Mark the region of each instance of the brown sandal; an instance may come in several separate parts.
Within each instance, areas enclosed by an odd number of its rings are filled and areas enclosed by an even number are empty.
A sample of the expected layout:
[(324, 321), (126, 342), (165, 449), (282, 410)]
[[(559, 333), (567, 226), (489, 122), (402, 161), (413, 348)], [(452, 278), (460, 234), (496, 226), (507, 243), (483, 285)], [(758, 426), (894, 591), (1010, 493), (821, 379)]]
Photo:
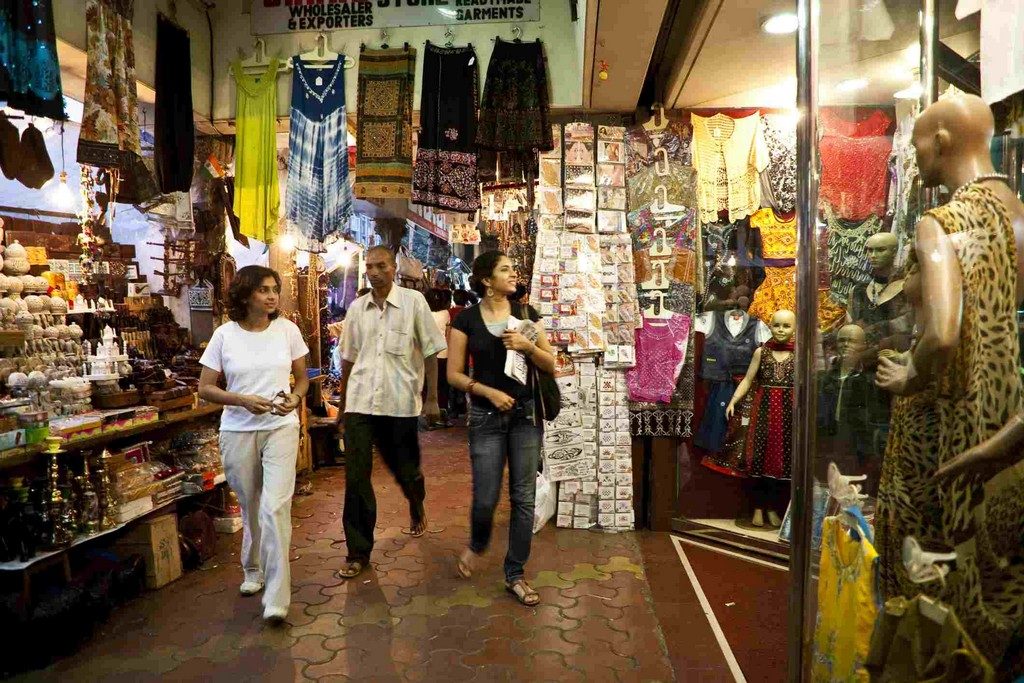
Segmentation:
[(538, 593), (530, 587), (524, 579), (520, 578), (511, 583), (506, 583), (506, 590), (514, 596), (522, 605), (532, 607), (538, 605), (540, 601), (540, 597)]
[(347, 580), (357, 577), (365, 568), (363, 563), (359, 561), (346, 562), (346, 566), (338, 570), (337, 575), (339, 578)]

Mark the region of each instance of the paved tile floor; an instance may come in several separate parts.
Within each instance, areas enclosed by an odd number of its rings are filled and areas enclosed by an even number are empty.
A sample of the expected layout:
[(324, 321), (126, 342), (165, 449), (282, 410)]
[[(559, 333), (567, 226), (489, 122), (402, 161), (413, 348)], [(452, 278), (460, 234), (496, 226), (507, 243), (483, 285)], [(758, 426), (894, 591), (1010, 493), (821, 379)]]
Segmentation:
[[(296, 498), (293, 508), (292, 574), (293, 600), (286, 625), (274, 628), (263, 625), (258, 598), (241, 598), (236, 591), (242, 575), (237, 565), (241, 534), (221, 536), (217, 557), (164, 589), (148, 593), (118, 609), (88, 644), (72, 656), (24, 677), (33, 680), (173, 681), (224, 680), (241, 675), (253, 680), (482, 681), (610, 681), (733, 680), (666, 534), (617, 534), (545, 528), (535, 539), (527, 577), (542, 596), (540, 607), (523, 608), (504, 592), (501, 572), (508, 518), (507, 502), (499, 509), (494, 548), (471, 582), (455, 578), (454, 557), (467, 541), (471, 483), (464, 429), (451, 429), (422, 435), (431, 532), (418, 540), (403, 534), (409, 515), (401, 492), (378, 460), (374, 474), (379, 512), (377, 539), (371, 570), (352, 583), (336, 579), (335, 572), (344, 555), (340, 519), (345, 475), (337, 468), (316, 472), (312, 496)], [(673, 643), (666, 643), (644, 566), (644, 554), (650, 554), (665, 604), (660, 616), (671, 621)], [(689, 649), (691, 643), (701, 649), (670, 657), (670, 650)], [(694, 652), (706, 653), (694, 662)]]

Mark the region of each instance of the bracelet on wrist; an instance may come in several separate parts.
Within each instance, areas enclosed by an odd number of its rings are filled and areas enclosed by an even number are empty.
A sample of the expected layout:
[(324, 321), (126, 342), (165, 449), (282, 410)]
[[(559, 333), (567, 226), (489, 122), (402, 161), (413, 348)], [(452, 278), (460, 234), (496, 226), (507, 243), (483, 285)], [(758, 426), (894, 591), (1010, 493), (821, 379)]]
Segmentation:
[(473, 392), (473, 388), (479, 383), (475, 380), (471, 380), (467, 386), (466, 391), (467, 394), (474, 395)]

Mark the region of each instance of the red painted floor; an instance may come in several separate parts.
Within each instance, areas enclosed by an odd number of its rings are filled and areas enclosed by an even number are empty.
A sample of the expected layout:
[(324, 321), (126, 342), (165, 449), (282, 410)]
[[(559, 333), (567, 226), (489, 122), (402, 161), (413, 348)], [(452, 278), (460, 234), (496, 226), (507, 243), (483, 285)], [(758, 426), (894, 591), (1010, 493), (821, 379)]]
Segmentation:
[[(344, 583), (333, 575), (345, 553), (339, 524), (345, 477), (339, 468), (315, 473), (313, 495), (294, 500), (292, 561), (293, 601), (287, 624), (273, 629), (262, 624), (258, 599), (240, 597), (236, 590), (242, 576), (237, 565), (241, 533), (221, 538), (216, 558), (163, 589), (148, 593), (118, 609), (81, 650), (43, 670), (24, 675), (24, 681), (207, 681), (242, 676), (250, 680), (483, 681), (732, 681), (726, 662), (667, 533), (613, 534), (546, 528), (536, 536), (527, 576), (542, 596), (541, 606), (531, 609), (519, 605), (503, 592), (500, 566), (507, 534), (508, 504), (499, 509), (494, 544), (487, 563), (470, 582), (455, 578), (453, 557), (467, 541), (470, 483), (465, 430), (453, 429), (421, 435), (432, 532), (417, 540), (400, 533), (408, 524), (407, 508), (398, 488), (382, 466), (375, 467), (379, 528), (371, 570), (355, 582)], [(748, 680), (784, 681), (785, 574), (708, 551), (686, 550)], [(723, 602), (736, 602), (737, 607), (718, 609)]]

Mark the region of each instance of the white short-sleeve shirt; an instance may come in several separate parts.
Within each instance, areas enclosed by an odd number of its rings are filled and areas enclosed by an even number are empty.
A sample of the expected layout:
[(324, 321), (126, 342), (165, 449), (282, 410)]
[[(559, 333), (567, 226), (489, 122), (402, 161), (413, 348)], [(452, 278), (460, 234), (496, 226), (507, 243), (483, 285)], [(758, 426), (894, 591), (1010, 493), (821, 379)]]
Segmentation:
[(348, 380), (345, 409), (346, 413), (399, 417), (417, 417), (422, 411), (422, 391), (424, 384), (424, 359), (436, 355), (447, 348), (444, 335), (439, 329), (423, 295), (415, 290), (393, 286), (382, 310), (375, 305), (371, 292), (352, 303), (346, 316), (342, 346), (342, 359), (353, 364)]
[[(202, 365), (223, 374), (227, 391), (245, 395), (257, 395), (272, 401), (279, 392), (289, 393), (292, 362), (308, 354), (308, 348), (298, 327), (290, 321), (279, 317), (271, 322), (267, 328), (259, 332), (246, 331), (233, 320), (216, 329), (200, 360)], [(221, 418), (221, 431), (243, 432), (271, 430), (300, 422), (295, 410), (283, 416), (270, 414), (256, 415), (239, 406), (225, 406)]]

